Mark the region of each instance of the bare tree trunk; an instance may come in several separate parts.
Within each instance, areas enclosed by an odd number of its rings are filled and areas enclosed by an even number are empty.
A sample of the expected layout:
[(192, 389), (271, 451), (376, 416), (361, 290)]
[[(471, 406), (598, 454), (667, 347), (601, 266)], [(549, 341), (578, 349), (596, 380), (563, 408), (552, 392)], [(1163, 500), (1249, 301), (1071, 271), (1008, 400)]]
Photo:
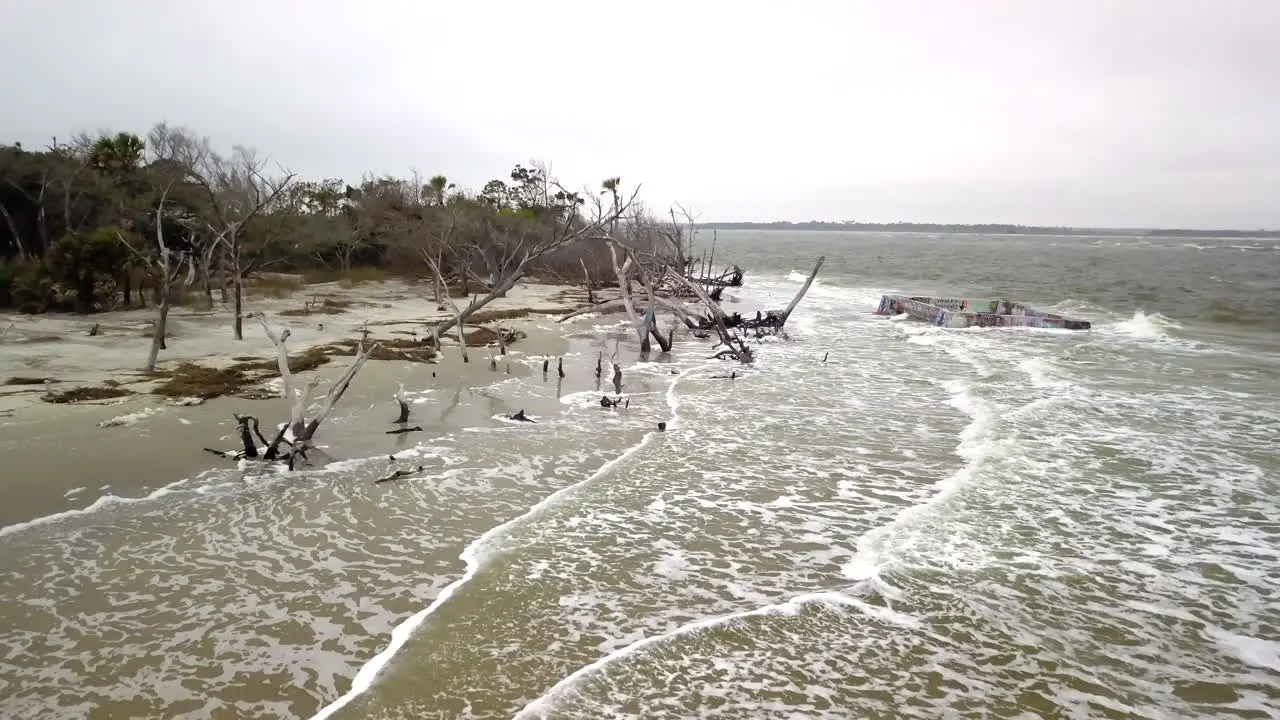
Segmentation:
[(199, 270), (199, 278), (202, 286), (202, 290), (210, 307), (213, 307), (212, 280), (213, 271), (210, 262), (206, 261), (201, 263)]
[(287, 459), (291, 470), (297, 457), (305, 457), (305, 452), (321, 423), (347, 390), (351, 381), (361, 368), (377, 345), (366, 350), (361, 342), (357, 348), (352, 363), (340, 378), (336, 380), (327, 393), (323, 404), (315, 417), (308, 422), (303, 417), (312, 392), (318, 384), (318, 379), (313, 379), (302, 393), (297, 393), (289, 366), (285, 342), (289, 336), (287, 328), (277, 337), (270, 328), (263, 314), (255, 314), (276, 349), (281, 377), (290, 411), (290, 419), (267, 447), (263, 460), (275, 460), (279, 458), (279, 446), (285, 442), (286, 430), (294, 435)]
[(17, 259), (23, 262), (26, 258), (26, 252), (16, 224), (13, 218), (4, 205), (0, 202), (0, 215), (3, 215), (17, 250)]
[(465, 321), (461, 311), (455, 302), (453, 305), (457, 325), (461, 354), (464, 363), (469, 363), (469, 358), (467, 350), (467, 344), (465, 334)]
[(237, 237), (233, 237), (229, 251), (229, 272), (232, 285), (233, 309), (233, 331), (235, 340), (243, 340), (243, 276), (240, 253), (239, 241)]
[(788, 306), (778, 317), (777, 327), (784, 326), (789, 316), (798, 305), (807, 292), (823, 264), (825, 260), (825, 256), (820, 256), (806, 281)]
[(582, 258), (579, 258), (584, 273), (589, 303), (594, 304), (595, 300), (593, 291), (593, 287), (587, 266)]
[(154, 328), (152, 341), (146, 365), (146, 370), (155, 371), (157, 364), (159, 351), (165, 348), (164, 336), (166, 331), (167, 319), (170, 305), (169, 294), (166, 286), (165, 291), (161, 293), (157, 308), (157, 313)]
[(644, 269), (640, 267), (639, 276), (648, 296), (650, 312), (646, 315), (646, 330), (658, 343), (662, 352), (670, 352), (672, 346), (673, 330), (667, 338), (663, 338), (657, 327), (657, 298), (652, 282)]
[(628, 254), (625, 262), (620, 266), (614, 246), (611, 241), (608, 246), (613, 268), (617, 277), (625, 310), (638, 336), (641, 354), (650, 352), (649, 333), (647, 324), (647, 316), (643, 323), (636, 310), (631, 297), (628, 271), (632, 263), (632, 257)]
[(233, 299), (234, 303), (233, 308), (234, 315), (233, 326), (234, 336), (236, 340), (243, 340), (243, 309), (242, 300), (243, 294), (242, 279), (237, 269), (232, 278), (233, 290)]

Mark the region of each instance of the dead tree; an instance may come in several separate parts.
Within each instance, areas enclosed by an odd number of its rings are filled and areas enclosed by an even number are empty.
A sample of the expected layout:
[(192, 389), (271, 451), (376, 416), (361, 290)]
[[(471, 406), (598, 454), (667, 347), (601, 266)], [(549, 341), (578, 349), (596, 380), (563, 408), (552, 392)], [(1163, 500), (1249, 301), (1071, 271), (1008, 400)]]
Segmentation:
[(615, 248), (616, 241), (609, 240), (607, 244), (612, 264), (621, 293), (621, 302), (634, 329), (639, 337), (641, 353), (649, 353), (650, 347), (647, 320), (643, 323), (637, 313), (630, 292), (630, 278), (629, 274), (632, 264), (632, 258), (628, 255), (624, 263), (620, 266)]
[[(454, 317), (436, 325), (436, 331), (441, 334), (456, 326), (464, 325), (468, 317), (494, 300), (505, 296), (525, 274), (532, 263), (549, 254), (587, 238), (595, 237), (626, 213), (639, 191), (638, 187), (628, 200), (616, 203), (606, 212), (598, 215), (593, 219), (585, 219), (577, 212), (583, 201), (576, 193), (556, 192), (555, 216), (542, 225), (518, 225), (513, 229), (503, 229), (487, 220), (485, 226), (490, 253), (481, 253), (491, 267), (491, 284), (488, 294), (474, 296), (464, 309), (453, 303)], [(420, 256), (432, 271), (438, 281), (443, 282), (439, 259), (429, 253), (419, 252)]]
[[(362, 341), (358, 343), (352, 363), (330, 387), (316, 415), (308, 421), (304, 416), (311, 393), (318, 384), (318, 380), (312, 380), (303, 393), (297, 393), (288, 362), (286, 342), (290, 332), (286, 329), (277, 337), (268, 324), (265, 315), (258, 313), (254, 316), (259, 320), (268, 337), (276, 348), (280, 373), (290, 411), (290, 419), (280, 429), (263, 454), (262, 459), (269, 461), (284, 459), (293, 468), (297, 458), (305, 459), (305, 454), (320, 425), (343, 395), (356, 375), (378, 345), (374, 345), (366, 350)], [(280, 445), (288, 445), (290, 449), (282, 458)]]
[(579, 261), (583, 269), (589, 303), (594, 304), (595, 300), (593, 286), (589, 272), (584, 259), (579, 257)]
[[(185, 287), (194, 281), (193, 243), (189, 241), (184, 248), (171, 248), (166, 240), (164, 227), (166, 220), (165, 206), (169, 193), (173, 187), (172, 183), (165, 187), (160, 196), (155, 213), (156, 247), (154, 252), (144, 252), (130, 244), (120, 232), (115, 235), (136, 257), (157, 286), (158, 298), (151, 345), (145, 367), (146, 371), (155, 371), (159, 351), (165, 348), (165, 336), (173, 289), (180, 284)], [(187, 273), (184, 281), (183, 276), (184, 265)]]
[(782, 329), (792, 313), (810, 288), (825, 260), (825, 256), (820, 256), (810, 274), (804, 283), (785, 310), (780, 312), (770, 311), (753, 321), (749, 320), (742, 323), (743, 327), (750, 328), (772, 328), (776, 330)]
[(232, 289), (234, 338), (243, 340), (243, 280), (262, 263), (265, 241), (258, 246), (256, 252), (250, 252), (244, 242), (250, 223), (272, 204), (293, 180), (295, 174), (284, 171), (279, 178), (269, 179), (262, 172), (265, 165), (251, 149), (235, 147), (233, 159), (227, 160), (211, 152), (204, 153), (204, 161), (189, 168), (193, 178), (206, 191), (211, 211), (208, 225), (223, 248), (222, 258)]
[[(558, 318), (555, 322), (560, 323), (588, 314), (595, 313), (607, 314), (619, 312), (625, 310), (624, 300), (620, 298), (580, 308)], [(699, 323), (693, 320), (687, 307), (678, 300), (674, 301), (657, 295), (653, 300), (655, 307), (661, 310), (670, 312), (675, 315), (691, 329), (700, 327)]]
[(393, 423), (402, 425), (408, 422), (410, 415), (410, 409), (404, 397), (404, 387), (401, 383), (394, 398), (398, 404), (399, 408), (399, 413), (397, 419)]

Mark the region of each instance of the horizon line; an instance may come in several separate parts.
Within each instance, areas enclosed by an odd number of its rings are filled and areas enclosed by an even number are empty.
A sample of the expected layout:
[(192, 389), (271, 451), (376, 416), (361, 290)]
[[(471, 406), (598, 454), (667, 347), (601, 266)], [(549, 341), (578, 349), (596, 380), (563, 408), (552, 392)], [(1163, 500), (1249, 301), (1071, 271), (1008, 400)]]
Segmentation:
[(980, 222), (958, 223), (902, 221), (881, 222), (863, 221), (826, 221), (818, 220), (796, 221), (789, 220), (759, 221), (715, 220), (694, 223), (695, 227), (711, 229), (717, 226), (747, 226), (770, 227), (786, 226), (801, 227), (806, 226), (841, 229), (908, 227), (937, 229), (952, 228), (988, 228), (1047, 231), (1085, 231), (1098, 233), (1107, 232), (1136, 232), (1151, 233), (1156, 232), (1179, 233), (1257, 233), (1280, 234), (1280, 228), (1209, 228), (1187, 227), (1059, 225), (1046, 225), (1000, 222)]

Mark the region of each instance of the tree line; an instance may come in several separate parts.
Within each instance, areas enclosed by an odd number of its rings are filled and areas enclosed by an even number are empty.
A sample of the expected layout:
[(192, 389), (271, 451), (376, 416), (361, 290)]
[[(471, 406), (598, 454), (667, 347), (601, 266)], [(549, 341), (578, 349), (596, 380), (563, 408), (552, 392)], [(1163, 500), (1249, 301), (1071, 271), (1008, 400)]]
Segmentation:
[(368, 175), (353, 185), (341, 179), (303, 179), (283, 168), (274, 167), (251, 148), (238, 146), (223, 155), (191, 130), (159, 124), (144, 137), (126, 132), (96, 136), (84, 135), (34, 151), (17, 144), (0, 147), (0, 306), (34, 313), (50, 311), (94, 312), (145, 303), (144, 291), (157, 303), (179, 288), (196, 288), (210, 297), (218, 289), (235, 303), (238, 326), (243, 279), (262, 270), (293, 272), (327, 267), (340, 277), (363, 265), (389, 268), (430, 279), (437, 295), (447, 283), (489, 288), (513, 272), (580, 277), (582, 267), (607, 272), (608, 254), (601, 246), (575, 246), (610, 216), (615, 223), (635, 210), (615, 177), (590, 191), (567, 191), (539, 165), (516, 165), (507, 179), (493, 179), (478, 191), (459, 188), (440, 175), (429, 178)]
[[(158, 124), (144, 137), (127, 132), (80, 136), (33, 151), (18, 145), (0, 146), (0, 306), (30, 313), (57, 311), (93, 312), (152, 303), (158, 314), (149, 368), (164, 345), (164, 327), (170, 305), (185, 293), (202, 292), (212, 305), (215, 289), (231, 308), (236, 339), (242, 338), (244, 283), (253, 273), (330, 268), (340, 277), (361, 266), (382, 267), (429, 281), (436, 303), (454, 305), (455, 318), (436, 327), (441, 334), (531, 274), (555, 279), (610, 274), (609, 240), (624, 232), (637, 252), (664, 245), (652, 231), (656, 224), (616, 176), (582, 191), (570, 191), (538, 164), (517, 164), (506, 179), (493, 179), (477, 191), (458, 187), (441, 174), (430, 178), (367, 175), (354, 186), (341, 179), (308, 180), (270, 163), (250, 147), (235, 146), (229, 155), (217, 152), (207, 139), (187, 129)], [(452, 304), (454, 295), (473, 298), (464, 309)]]

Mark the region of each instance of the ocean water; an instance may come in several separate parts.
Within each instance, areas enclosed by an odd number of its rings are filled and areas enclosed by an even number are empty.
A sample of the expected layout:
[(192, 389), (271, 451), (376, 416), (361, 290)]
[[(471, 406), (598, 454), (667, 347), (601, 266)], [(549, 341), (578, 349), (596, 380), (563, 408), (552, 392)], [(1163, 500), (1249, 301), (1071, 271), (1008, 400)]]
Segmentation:
[[(374, 449), (318, 472), (251, 477), (215, 470), (137, 502), (105, 502), (89, 511), (0, 530), (0, 713), (7, 717), (663, 718), (1026, 717), (1280, 717), (1280, 408), (1280, 249), (1266, 241), (720, 232), (716, 257), (748, 268), (746, 287), (727, 290), (729, 307), (747, 312), (786, 305), (819, 253), (828, 260), (783, 338), (762, 341), (751, 369), (708, 360), (710, 344), (687, 340), (670, 356), (641, 363), (612, 316), (584, 321), (567, 357), (568, 386), (527, 374), (500, 378), (478, 392), (420, 391), (424, 408), (460, 402), (535, 408), (538, 425), (487, 422), (423, 440), (403, 455), (429, 468), (422, 477), (374, 486), (387, 461)], [(1089, 332), (988, 329), (951, 330), (871, 315), (882, 291), (1010, 297), (1094, 321)], [(630, 408), (602, 410), (588, 368), (617, 341)], [(353, 433), (364, 420), (354, 407), (328, 430)]]

